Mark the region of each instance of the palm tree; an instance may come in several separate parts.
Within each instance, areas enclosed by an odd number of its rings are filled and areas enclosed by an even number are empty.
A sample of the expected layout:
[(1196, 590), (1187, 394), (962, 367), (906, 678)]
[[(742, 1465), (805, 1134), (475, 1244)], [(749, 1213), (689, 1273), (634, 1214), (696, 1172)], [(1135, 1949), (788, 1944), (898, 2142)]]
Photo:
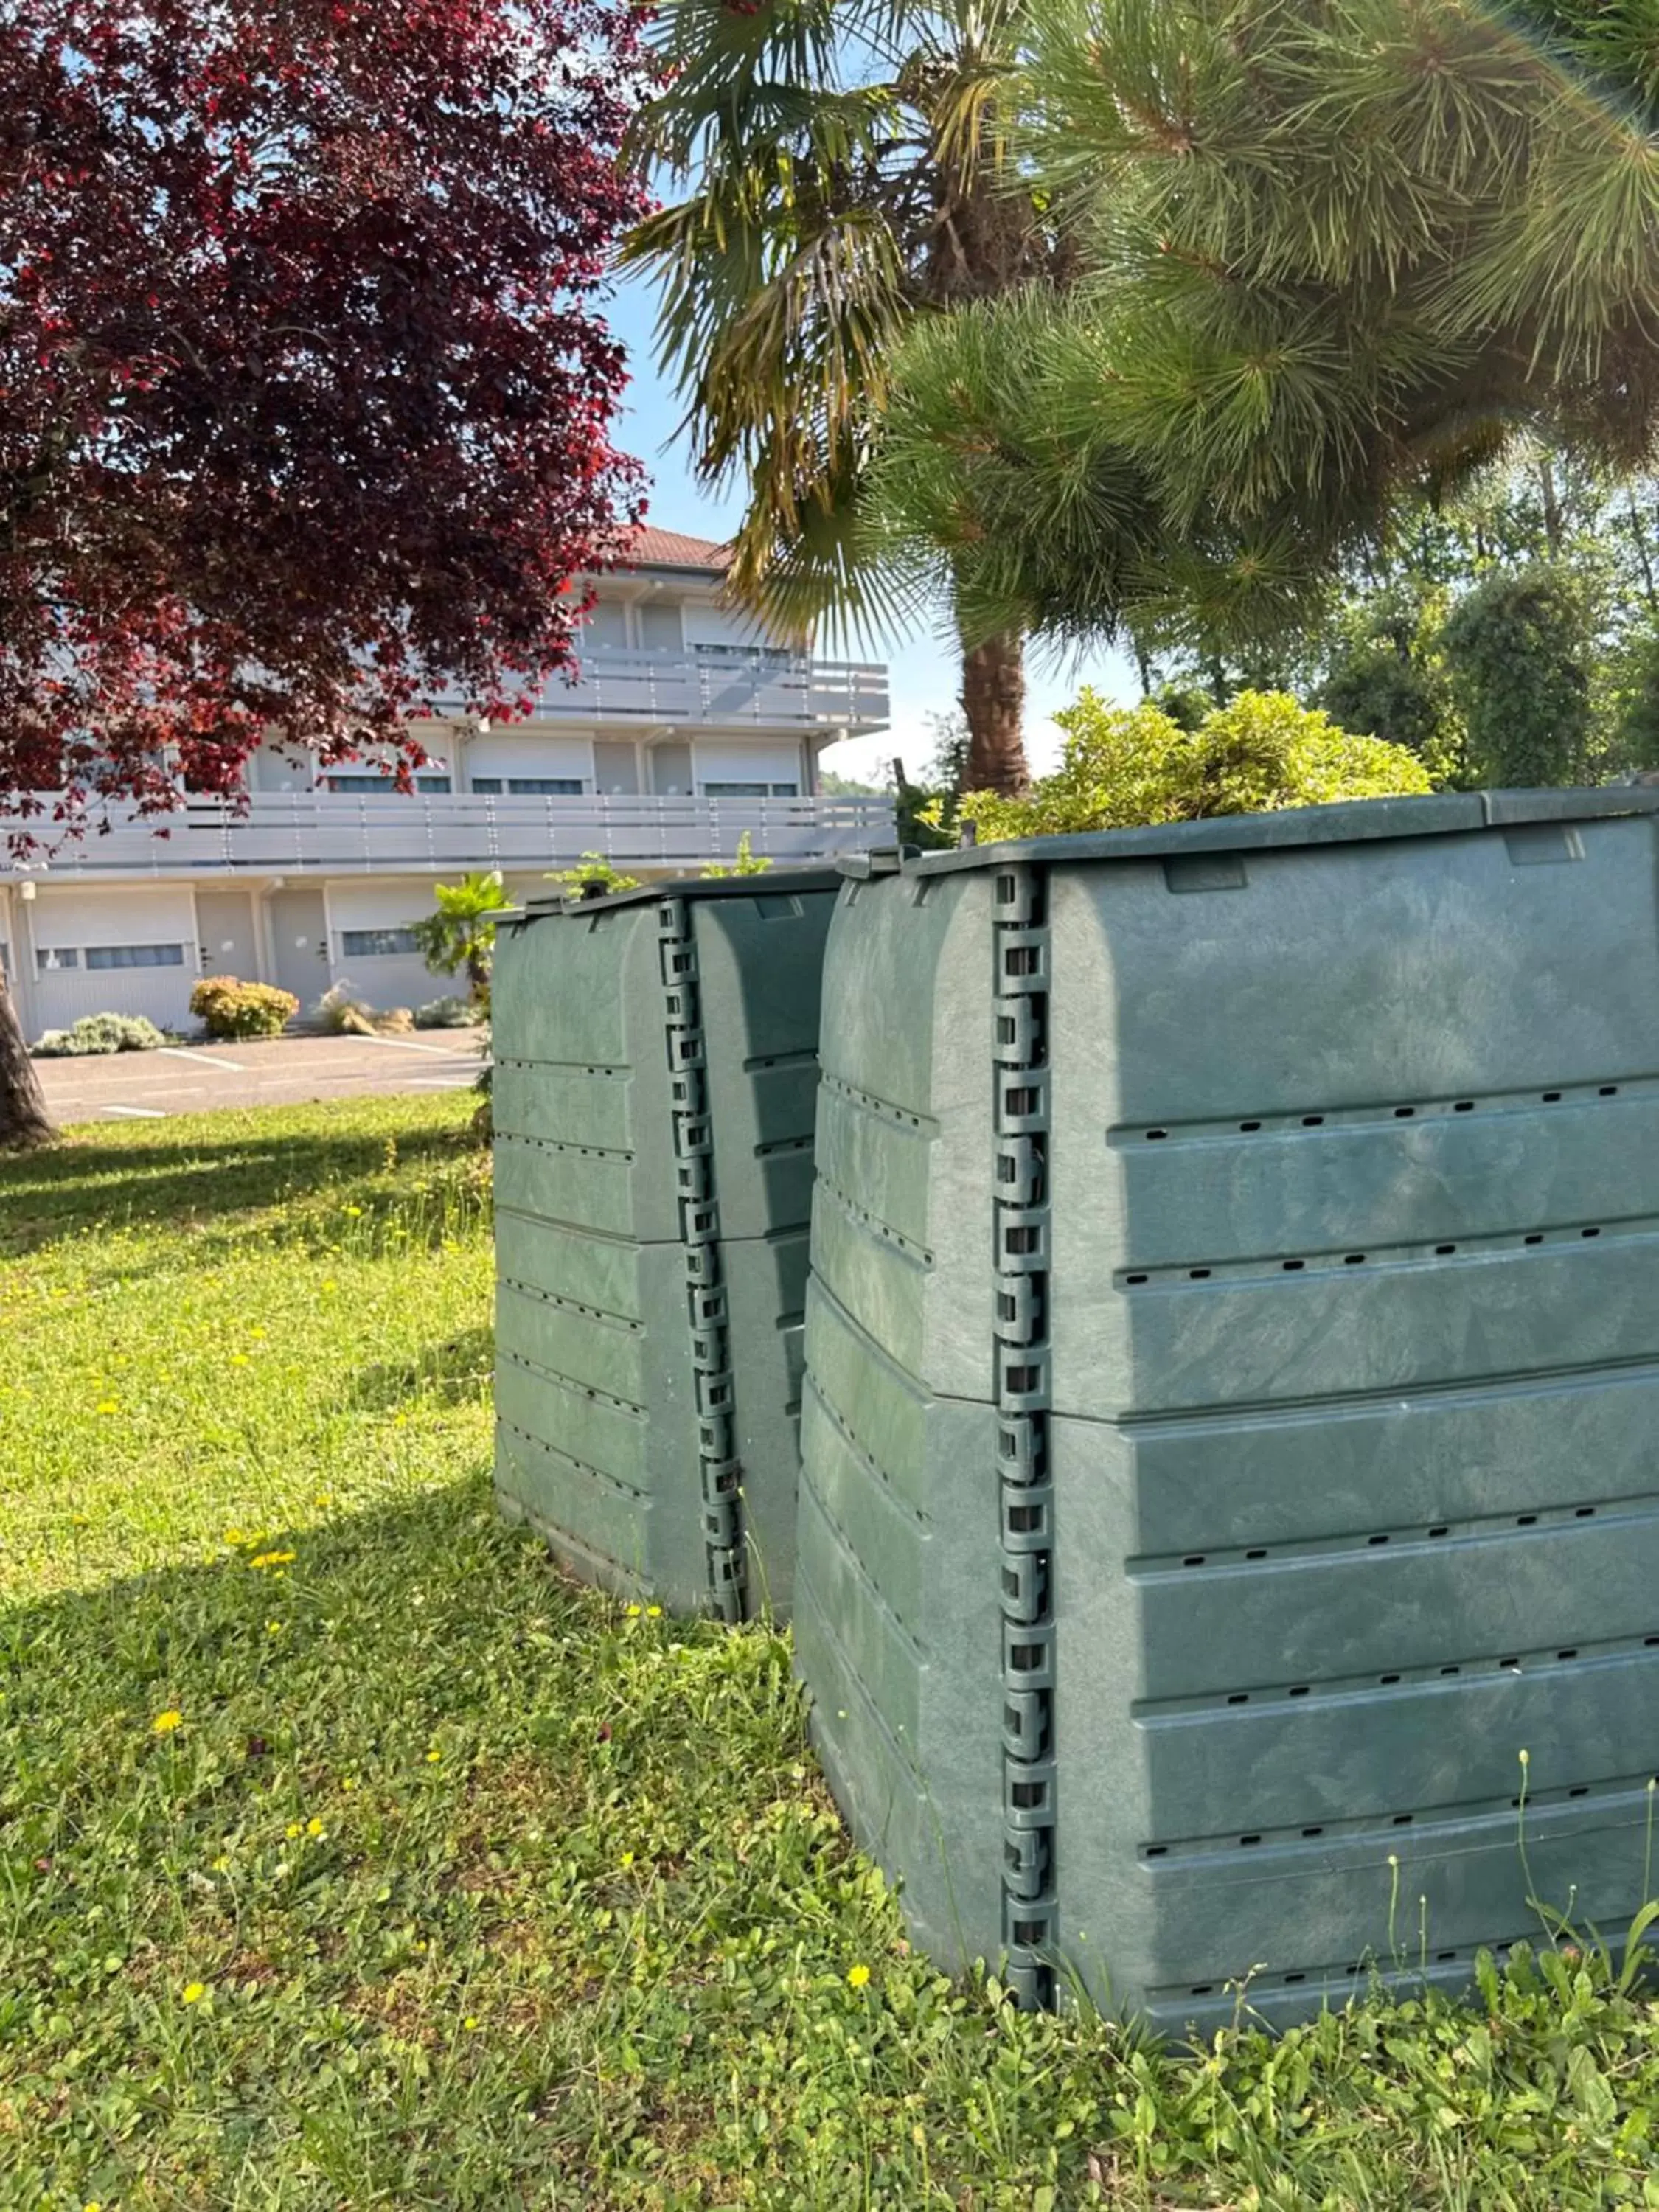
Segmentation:
[[(659, 279), (660, 358), (684, 398), (699, 477), (711, 484), (739, 472), (749, 489), (730, 582), (736, 596), (798, 637), (824, 617), (854, 635), (915, 618), (929, 585), (952, 592), (950, 543), (873, 540), (860, 523), (860, 501), (888, 394), (889, 367), (900, 339), (918, 321), (969, 301), (1001, 297), (1056, 273), (1049, 240), (1032, 198), (1009, 173), (1003, 104), (1024, 11), (1011, 0), (667, 0), (655, 17), (664, 88), (639, 118), (637, 152), (688, 192), (637, 227), (625, 255)], [(963, 639), (962, 704), (970, 732), (970, 775), (978, 787), (1012, 791), (1024, 783), (1023, 636), (1016, 622)]]
[[(1644, 450), (1659, 421), (1659, 173), (1648, 128), (1658, 112), (1649, 42), (1632, 12), (1577, 0), (1502, 13), (1480, 0), (1314, 0), (1291, 9), (1248, 9), (1231, 0), (1035, 0), (1024, 22), (1021, 162), (1073, 255), (1073, 283), (1048, 300), (991, 301), (909, 334), (889, 377), (887, 447), (870, 503), (902, 539), (966, 480), (975, 510), (995, 515), (957, 550), (957, 588), (969, 636), (1023, 605), (1034, 628), (1081, 641), (1127, 624), (1140, 641), (1232, 651), (1319, 610), (1324, 582), (1409, 499), (1455, 487), (1536, 428), (1625, 463)], [(976, 427), (952, 452), (940, 440), (951, 422)]]
[(435, 911), (409, 924), (429, 969), (450, 975), (465, 967), (471, 1002), (486, 1011), (498, 914), (507, 903), (503, 880), (498, 872), (469, 874), (459, 885), (434, 885)]

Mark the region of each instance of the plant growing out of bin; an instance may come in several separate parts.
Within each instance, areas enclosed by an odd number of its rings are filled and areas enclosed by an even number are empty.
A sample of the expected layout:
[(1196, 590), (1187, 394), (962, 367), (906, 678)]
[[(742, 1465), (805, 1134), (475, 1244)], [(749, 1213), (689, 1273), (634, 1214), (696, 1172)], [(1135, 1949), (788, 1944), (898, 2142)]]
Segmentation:
[(772, 866), (770, 858), (753, 854), (751, 832), (744, 830), (739, 839), (734, 860), (732, 864), (712, 863), (702, 871), (703, 879), (739, 878), (757, 876), (767, 872)]
[(567, 870), (550, 872), (545, 879), (560, 886), (567, 901), (575, 901), (607, 896), (639, 888), (641, 879), (617, 871), (605, 857), (596, 852), (585, 852), (577, 864)]

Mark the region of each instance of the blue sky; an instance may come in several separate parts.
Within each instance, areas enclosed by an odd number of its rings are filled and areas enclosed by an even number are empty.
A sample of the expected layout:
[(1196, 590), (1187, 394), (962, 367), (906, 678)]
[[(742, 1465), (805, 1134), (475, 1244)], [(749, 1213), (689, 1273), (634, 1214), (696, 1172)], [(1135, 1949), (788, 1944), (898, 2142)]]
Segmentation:
[[(611, 326), (629, 349), (632, 378), (616, 441), (643, 461), (653, 477), (648, 519), (658, 526), (714, 538), (726, 535), (740, 518), (741, 503), (734, 487), (717, 500), (696, 486), (673, 434), (682, 410), (657, 373), (653, 361), (652, 288), (638, 279), (621, 283), (606, 312)], [(919, 774), (933, 746), (927, 714), (951, 711), (956, 701), (957, 678), (953, 653), (935, 637), (922, 635), (906, 642), (889, 640), (886, 653), (892, 675), (892, 726), (888, 733), (829, 748), (822, 757), (824, 765), (844, 775), (878, 775), (896, 752), (912, 775)], [(1116, 654), (1101, 654), (1078, 667), (1049, 668), (1036, 655), (1028, 671), (1027, 750), (1034, 768), (1041, 771), (1057, 759), (1060, 736), (1048, 718), (1055, 708), (1068, 704), (1085, 681), (1110, 695), (1131, 698), (1138, 691), (1130, 666)]]

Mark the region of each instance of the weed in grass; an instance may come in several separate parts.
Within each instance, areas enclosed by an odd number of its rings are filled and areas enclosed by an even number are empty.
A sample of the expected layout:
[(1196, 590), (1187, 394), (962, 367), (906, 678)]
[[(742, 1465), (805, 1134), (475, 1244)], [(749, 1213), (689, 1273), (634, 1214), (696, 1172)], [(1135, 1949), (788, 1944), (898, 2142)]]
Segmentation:
[(1059, 2020), (1016, 2014), (988, 1978), (951, 1982), (908, 1950), (892, 1896), (846, 1843), (806, 1749), (784, 1638), (674, 1623), (567, 1583), (489, 1509), (488, 1192), (456, 1132), (465, 1104), (368, 1101), (107, 1132), (7, 1170), (0, 1316), (0, 2207), (135, 2212), (339, 2212), (339, 2208), (804, 2212), (1067, 2212), (1073, 2207), (1568, 2208), (1658, 2203), (1659, 2044), (1651, 2006), (1617, 1958), (1563, 1938), (1481, 1966), (1479, 2003), (1358, 2007), (1271, 2042), (1242, 2025), (1194, 2056), (1158, 2052), (1079, 2005)]

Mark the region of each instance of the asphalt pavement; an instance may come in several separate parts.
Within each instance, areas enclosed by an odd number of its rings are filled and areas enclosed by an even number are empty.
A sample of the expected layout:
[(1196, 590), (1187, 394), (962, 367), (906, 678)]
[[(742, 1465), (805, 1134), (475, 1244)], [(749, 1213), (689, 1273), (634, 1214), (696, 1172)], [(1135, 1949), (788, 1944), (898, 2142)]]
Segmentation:
[(256, 1042), (172, 1047), (144, 1053), (38, 1060), (36, 1066), (52, 1115), (61, 1123), (101, 1120), (150, 1120), (228, 1108), (295, 1103), (326, 1098), (466, 1089), (474, 1082), (482, 1066), (477, 1031), (426, 1031), (402, 1038), (296, 1036)]

